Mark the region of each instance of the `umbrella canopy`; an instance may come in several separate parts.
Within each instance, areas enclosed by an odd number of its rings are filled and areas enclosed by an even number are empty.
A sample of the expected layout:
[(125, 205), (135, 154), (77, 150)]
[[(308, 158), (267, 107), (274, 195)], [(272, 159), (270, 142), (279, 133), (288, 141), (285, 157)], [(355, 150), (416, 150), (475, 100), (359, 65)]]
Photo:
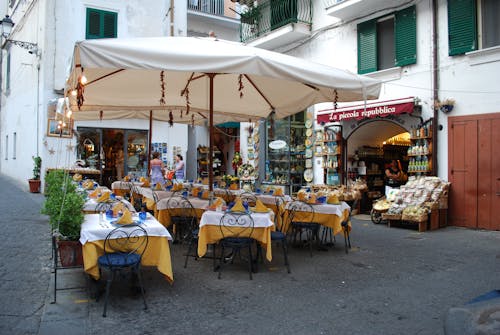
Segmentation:
[(88, 40), (75, 43), (72, 68), (67, 83), (65, 93), (70, 99), (70, 106), (75, 120), (131, 118), (149, 118), (152, 110), (153, 119), (167, 121), (203, 125), (233, 121), (254, 121), (268, 116), (273, 111), (276, 118), (283, 118), (296, 113), (316, 103), (332, 101), (340, 102), (373, 99), (378, 97), (381, 85), (379, 81), (327, 66), (282, 54), (213, 38), (179, 37), (160, 37), (152, 38), (108, 39)]

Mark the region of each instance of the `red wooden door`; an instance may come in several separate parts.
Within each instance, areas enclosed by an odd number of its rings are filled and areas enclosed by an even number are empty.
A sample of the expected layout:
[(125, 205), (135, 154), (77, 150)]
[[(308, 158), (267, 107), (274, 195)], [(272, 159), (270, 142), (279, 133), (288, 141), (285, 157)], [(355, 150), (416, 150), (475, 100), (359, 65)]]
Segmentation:
[(451, 183), (449, 198), (449, 211), (448, 216), (449, 220), (449, 224), (459, 226), (473, 228), (477, 228), (477, 121), (456, 121), (452, 120), (449, 133), (449, 180)]
[(492, 230), (500, 230), (500, 113), (449, 118), (450, 129), (449, 134), (449, 164), (448, 178), (451, 183), (449, 209), (449, 221), (451, 225)]

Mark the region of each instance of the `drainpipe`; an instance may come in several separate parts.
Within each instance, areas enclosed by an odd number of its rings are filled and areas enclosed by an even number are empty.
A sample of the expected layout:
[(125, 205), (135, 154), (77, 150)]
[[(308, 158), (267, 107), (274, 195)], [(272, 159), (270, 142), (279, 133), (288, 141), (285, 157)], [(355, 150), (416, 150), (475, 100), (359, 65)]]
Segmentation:
[(174, 35), (174, 0), (170, 0), (170, 10), (169, 8), (170, 14), (170, 36), (173, 37)]
[(436, 103), (439, 99), (439, 72), (438, 65), (439, 67), (438, 50), (438, 0), (432, 0), (432, 7), (431, 11), (432, 19), (432, 41), (433, 45), (432, 52), (432, 67), (433, 65), (432, 74), (433, 96), (433, 115), (432, 140), (433, 144), (432, 151), (433, 149), (432, 162), (432, 174), (437, 176), (438, 166), (438, 125), (438, 108), (436, 107)]

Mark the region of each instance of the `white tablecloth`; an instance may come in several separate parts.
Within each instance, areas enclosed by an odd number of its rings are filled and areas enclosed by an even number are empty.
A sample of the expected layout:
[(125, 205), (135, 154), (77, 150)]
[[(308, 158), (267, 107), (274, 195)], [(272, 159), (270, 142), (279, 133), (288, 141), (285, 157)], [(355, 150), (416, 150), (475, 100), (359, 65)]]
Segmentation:
[[(104, 240), (111, 230), (119, 226), (111, 223), (111, 222), (117, 219), (108, 220), (106, 217), (100, 218), (100, 214), (87, 214), (82, 225), (80, 235), (80, 242), (83, 246), (87, 242), (91, 242), (99, 240)], [(170, 240), (173, 240), (167, 229), (156, 220), (151, 214), (147, 213), (147, 218), (142, 225), (145, 229), (149, 237), (150, 236), (166, 237)], [(138, 216), (137, 214), (133, 216), (134, 220), (138, 220)]]
[[(192, 205), (194, 209), (205, 209), (209, 204), (209, 200), (205, 199), (193, 198), (195, 197), (189, 197), (188, 199)], [(157, 210), (162, 210), (167, 209), (167, 204), (170, 199), (171, 198), (164, 198), (166, 199), (161, 199), (156, 205)]]
[(339, 205), (329, 204), (322, 204), (312, 205), (314, 210), (314, 213), (327, 214), (333, 214), (342, 217), (343, 213), (346, 209), (350, 210), (350, 206), (345, 202), (340, 202), (340, 204)]
[(111, 186), (112, 190), (116, 189), (125, 190), (130, 190), (130, 188), (131, 184), (132, 184), (138, 187), (143, 185), (142, 184), (144, 183), (140, 182), (134, 182), (118, 181), (114, 181)]
[(143, 187), (139, 187), (138, 190), (139, 194), (140, 194), (144, 197), (150, 199), (154, 199), (153, 192), (155, 193), (158, 199), (159, 200), (171, 197), (173, 194), (173, 192), (169, 191), (158, 190), (154, 190), (150, 188)]
[[(269, 227), (274, 225), (273, 218), (273, 212), (271, 211), (267, 213), (251, 213), (251, 217), (253, 218), (254, 222), (254, 228), (264, 228)], [(221, 219), (225, 212), (211, 211), (207, 211), (202, 215), (199, 226), (201, 227), (205, 225), (219, 225)]]
[[(256, 197), (264, 204), (268, 204), (275, 205), (276, 203), (276, 196), (264, 194), (256, 194)], [(290, 196), (289, 195), (285, 195), (282, 197), (285, 202), (289, 202), (292, 200)]]

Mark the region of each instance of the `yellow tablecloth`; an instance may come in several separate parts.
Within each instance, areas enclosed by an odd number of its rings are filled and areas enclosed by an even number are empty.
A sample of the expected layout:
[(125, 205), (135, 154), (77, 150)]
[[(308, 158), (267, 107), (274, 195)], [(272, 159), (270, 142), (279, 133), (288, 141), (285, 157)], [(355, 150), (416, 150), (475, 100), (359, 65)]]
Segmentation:
[[(201, 227), (199, 231), (198, 248), (198, 256), (203, 257), (206, 253), (207, 249), (207, 245), (216, 243), (224, 237), (230, 237), (230, 232), (237, 232), (242, 230), (246, 228), (236, 228), (230, 227), (231, 231), (224, 229), (224, 235), (222, 234), (221, 229), (218, 225), (206, 225)], [(260, 227), (254, 228), (252, 232), (251, 237), (259, 242), (266, 252), (266, 259), (271, 262), (272, 258), (271, 237), (271, 231), (275, 230), (274, 229), (274, 226), (269, 227)], [(246, 237), (243, 235), (237, 235), (240, 237)]]
[[(348, 219), (350, 213), (349, 209), (344, 209), (342, 217), (335, 214), (314, 213), (314, 216), (312, 222), (315, 222), (326, 227), (332, 228), (334, 235), (344, 232), (341, 224), (344, 220)], [(288, 216), (290, 211), (287, 208), (284, 213), (283, 225), (282, 230), (286, 232), (289, 227), (289, 220)], [(305, 217), (311, 214), (310, 213), (300, 212), (295, 213), (295, 221), (300, 221), (301, 217)], [(349, 231), (351, 230), (351, 226), (349, 222)]]
[[(157, 210), (155, 216), (158, 221), (164, 226), (166, 227), (170, 227), (172, 225), (171, 221), (171, 217), (168, 210), (167, 209), (163, 209), (161, 210)], [(194, 208), (194, 210), (198, 219), (200, 219), (203, 214), (205, 211), (205, 209), (198, 208)], [(177, 210), (175, 209), (170, 211), (175, 214)], [(182, 210), (178, 209), (179, 213)]]
[[(169, 283), (173, 283), (173, 275), (169, 243), (166, 237), (149, 236), (147, 248), (143, 255), (141, 263), (144, 266), (156, 266), (159, 272), (163, 274)], [(85, 272), (97, 280), (100, 278), (98, 263), (98, 257), (104, 254), (104, 239), (91, 242), (87, 242), (82, 246), (83, 252), (84, 268)]]

